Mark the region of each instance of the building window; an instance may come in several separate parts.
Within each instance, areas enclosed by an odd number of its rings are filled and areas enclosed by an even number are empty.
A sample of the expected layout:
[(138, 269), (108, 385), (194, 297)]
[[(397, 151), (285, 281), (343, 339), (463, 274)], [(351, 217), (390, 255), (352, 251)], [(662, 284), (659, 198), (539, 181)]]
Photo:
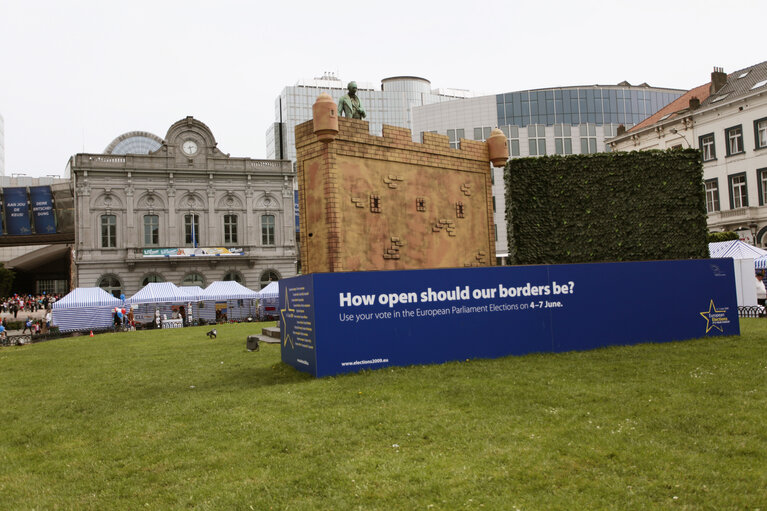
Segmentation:
[(706, 203), (707, 211), (708, 213), (715, 212), (720, 210), (719, 199), (718, 180), (716, 178), (705, 181)]
[(260, 278), (261, 289), (265, 288), (270, 282), (275, 282), (280, 280), (279, 274), (272, 270), (268, 270), (263, 272)]
[(725, 130), (725, 132), (727, 143), (727, 156), (743, 153), (744, 152), (742, 128), (740, 125)]
[(165, 281), (165, 280), (161, 275), (157, 274), (148, 274), (142, 281), (142, 287), (145, 286), (150, 283), (160, 283)]
[(730, 200), (731, 209), (736, 209), (746, 207), (748, 207), (747, 185), (745, 172), (738, 174), (729, 176)]
[(460, 149), (460, 139), (465, 138), (464, 129), (448, 129), (447, 133), (449, 140), (449, 144), (451, 148), (456, 149)]
[(101, 248), (116, 248), (116, 215), (101, 215)]
[(191, 245), (195, 247), (199, 246), (201, 243), (199, 215), (195, 214), (188, 214), (184, 216), (185, 238), (185, 242), (187, 245)]
[(529, 152), (530, 156), (542, 156), (546, 155), (545, 125), (540, 125), (532, 124), (528, 126), (528, 132)]
[(159, 216), (155, 215), (144, 215), (144, 245), (149, 246), (155, 246), (159, 244)]
[(484, 141), (491, 136), (490, 135), (492, 128), (490, 127), (481, 127), (477, 128), (474, 128), (474, 140), (480, 141)]
[(243, 280), (241, 275), (239, 272), (233, 271), (229, 271), (224, 275), (223, 280), (224, 281), (234, 281), (238, 283), (242, 284)]
[(262, 244), (265, 245), (275, 245), (275, 219), (274, 215), (263, 215), (261, 218)]
[(555, 153), (559, 155), (572, 154), (571, 126), (569, 125), (558, 124), (554, 126), (555, 146)]
[(699, 137), (699, 146), (702, 153), (702, 158), (704, 162), (714, 160), (716, 159), (714, 134), (710, 133)]
[(205, 281), (203, 276), (197, 273), (190, 273), (184, 277), (181, 283), (182, 286), (195, 286), (204, 287), (204, 283)]
[(767, 204), (767, 168), (763, 168), (761, 169), (757, 169), (757, 177), (759, 196), (759, 204), (763, 206)]
[(515, 157), (520, 156), (519, 128), (518, 126), (510, 125), (505, 125), (500, 127), (501, 130), (507, 138), (510, 156)]
[(581, 154), (592, 154), (597, 152), (596, 129), (596, 125), (592, 124), (582, 124), (579, 128), (580, 132)]
[(755, 143), (755, 149), (761, 149), (767, 147), (767, 118), (757, 119), (759, 120), (754, 121)]
[(224, 244), (234, 244), (238, 243), (237, 230), (237, 215), (224, 215)]
[(98, 283), (98, 286), (115, 297), (119, 299), (122, 294), (122, 286), (120, 280), (116, 276), (112, 275), (106, 275), (101, 278)]

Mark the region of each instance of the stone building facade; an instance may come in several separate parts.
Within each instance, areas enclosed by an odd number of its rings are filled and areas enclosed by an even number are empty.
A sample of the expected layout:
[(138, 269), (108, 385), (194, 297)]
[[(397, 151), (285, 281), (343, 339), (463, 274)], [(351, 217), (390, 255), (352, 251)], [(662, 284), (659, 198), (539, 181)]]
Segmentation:
[(69, 168), (75, 193), (75, 238), (73, 287), (101, 287), (115, 294), (132, 295), (147, 283), (168, 281), (180, 285), (197, 285), (204, 287), (214, 281), (235, 280), (252, 289), (258, 290), (270, 281), (295, 275), (297, 258), (293, 194), (295, 174), (289, 161), (265, 160), (231, 157), (220, 150), (210, 129), (200, 121), (189, 116), (173, 124), (158, 149), (148, 154), (77, 154), (70, 159)]

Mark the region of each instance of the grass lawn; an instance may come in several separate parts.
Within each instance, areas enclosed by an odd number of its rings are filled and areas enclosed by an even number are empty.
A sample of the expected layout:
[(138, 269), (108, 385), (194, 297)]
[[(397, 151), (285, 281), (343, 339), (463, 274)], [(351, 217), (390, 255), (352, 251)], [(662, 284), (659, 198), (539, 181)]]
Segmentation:
[(19, 347), (0, 348), (0, 509), (216, 509), (293, 510), (400, 509), (583, 510), (606, 509), (767, 509), (767, 320), (741, 320), (742, 336), (660, 344), (378, 370), (316, 380), (280, 363), (279, 345), (262, 345), (260, 352), (246, 352), (244, 339), (262, 326), (250, 324), (220, 326), (218, 340), (208, 340), (205, 327), (78, 337)]

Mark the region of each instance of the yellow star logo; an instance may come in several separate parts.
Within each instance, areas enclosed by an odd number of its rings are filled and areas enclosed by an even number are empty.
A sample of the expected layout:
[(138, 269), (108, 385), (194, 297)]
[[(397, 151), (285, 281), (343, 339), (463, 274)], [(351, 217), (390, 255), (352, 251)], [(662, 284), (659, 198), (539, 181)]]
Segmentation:
[(294, 348), (294, 343), (290, 335), (290, 331), (288, 329), (286, 314), (286, 312), (291, 314), (290, 318), (292, 319), (292, 314), (295, 310), (289, 307), (289, 300), (287, 289), (286, 287), (285, 292), (285, 309), (280, 309), (280, 313), (282, 321), (282, 328), (285, 329), (284, 341), (283, 346), (286, 346), (289, 341), (293, 350)]
[(725, 310), (717, 310), (714, 303), (712, 298), (710, 302), (709, 311), (700, 312), (700, 315), (707, 321), (706, 332), (707, 333), (713, 328), (717, 328), (720, 332), (724, 332), (722, 328), (716, 324), (716, 318), (712, 318), (710, 314), (721, 314), (727, 311)]

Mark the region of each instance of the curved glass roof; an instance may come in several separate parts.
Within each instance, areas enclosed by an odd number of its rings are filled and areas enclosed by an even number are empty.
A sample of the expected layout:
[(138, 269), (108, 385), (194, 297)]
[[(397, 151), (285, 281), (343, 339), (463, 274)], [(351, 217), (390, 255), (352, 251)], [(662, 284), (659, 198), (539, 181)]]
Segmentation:
[(117, 155), (132, 154), (149, 154), (159, 149), (162, 145), (162, 139), (154, 134), (146, 132), (128, 132), (118, 137), (111, 142), (104, 151), (105, 154), (113, 154)]

